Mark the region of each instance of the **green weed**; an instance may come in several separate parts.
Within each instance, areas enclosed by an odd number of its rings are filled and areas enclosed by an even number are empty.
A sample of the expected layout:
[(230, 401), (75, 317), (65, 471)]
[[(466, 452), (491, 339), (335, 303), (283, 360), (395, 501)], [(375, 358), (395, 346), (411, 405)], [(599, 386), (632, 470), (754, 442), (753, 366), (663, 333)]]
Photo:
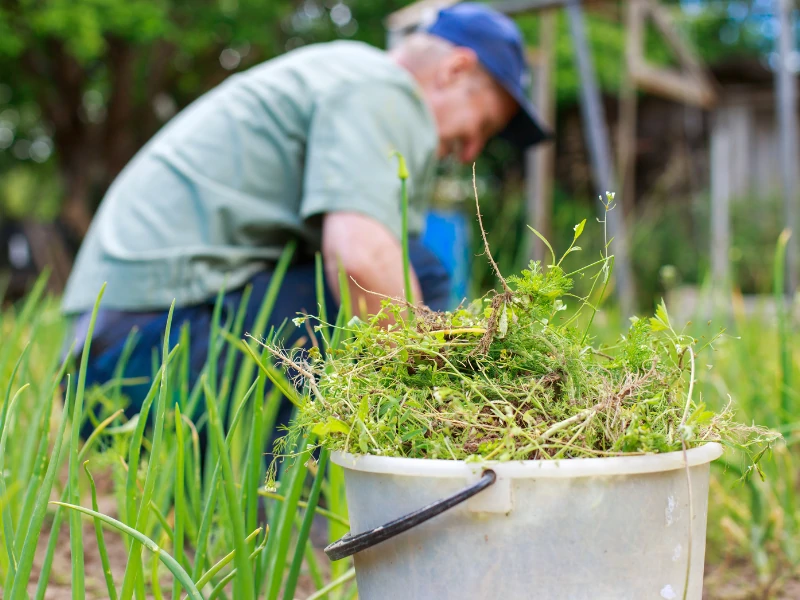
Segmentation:
[[(353, 319), (340, 329), (346, 340), (336, 352), (294, 350), (287, 353), (274, 344), (266, 344), (271, 353), (305, 382), (306, 392), (287, 443), (309, 431), (319, 436), (323, 447), (346, 452), (417, 458), (506, 460), (563, 458), (668, 452), (716, 441), (747, 451), (754, 465), (780, 435), (763, 428), (736, 423), (727, 408), (715, 413), (691, 395), (695, 376), (695, 354), (702, 342), (674, 329), (663, 302), (651, 319), (635, 319), (614, 345), (600, 348), (592, 344), (591, 325), (611, 277), (614, 257), (605, 251), (600, 259), (567, 273), (562, 266), (566, 256), (581, 249), (576, 245), (584, 229), (585, 221), (574, 227), (573, 241), (560, 260), (544, 238), (552, 256), (549, 265), (533, 261), (527, 270), (506, 280), (499, 271), (486, 244), (486, 254), (504, 291), (448, 313), (437, 313), (398, 299), (385, 299), (382, 312), (366, 321)], [(586, 274), (593, 281), (586, 297), (572, 295), (573, 279)], [(607, 196), (606, 210), (613, 210), (613, 195)]]

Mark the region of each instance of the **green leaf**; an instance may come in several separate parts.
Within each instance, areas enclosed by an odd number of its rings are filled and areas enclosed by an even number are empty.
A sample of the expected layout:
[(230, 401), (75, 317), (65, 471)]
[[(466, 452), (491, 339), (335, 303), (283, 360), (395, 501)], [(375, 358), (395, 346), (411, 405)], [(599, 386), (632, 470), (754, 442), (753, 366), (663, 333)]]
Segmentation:
[[(37, 544), (46, 515), (47, 503), (57, 474), (65, 429), (68, 419), (63, 418), (56, 435), (53, 450), (45, 476), (37, 497), (34, 509), (25, 538), (13, 587), (10, 593), (9, 598), (24, 598), (34, 559)], [(67, 375), (66, 394), (64, 405), (65, 414), (69, 414), (71, 407), (71, 394), (70, 375)], [(42, 569), (47, 579), (47, 558)], [(53, 526), (57, 529), (58, 525), (56, 517)]]
[[(68, 483), (68, 496), (71, 501), (76, 504), (80, 502), (80, 494), (78, 480), (80, 430), (83, 416), (83, 405), (88, 361), (93, 335), (101, 300), (107, 285), (104, 281), (96, 298), (90, 321), (88, 331), (81, 358), (75, 402), (72, 414), (72, 435), (70, 443), (70, 453)], [(82, 528), (79, 515), (70, 512), (70, 543), (72, 562), (72, 596), (75, 600), (79, 600), (85, 597), (84, 562)]]
[[(94, 522), (99, 554), (100, 554), (101, 562), (110, 600), (117, 600), (117, 595), (114, 583), (108, 555), (101, 524), (101, 520), (95, 517)], [(88, 468), (89, 461), (87, 459), (83, 464), (84, 470), (90, 483), (91, 490), (92, 508), (94, 511), (99, 512), (96, 486), (93, 478)]]
[(653, 331), (664, 331), (669, 329), (661, 320), (654, 318), (649, 318), (650, 324)]
[(401, 440), (405, 443), (413, 438), (425, 433), (428, 429), (424, 427), (422, 427), (411, 431), (401, 436)]
[[(300, 498), (308, 470), (307, 461), (310, 455), (309, 444), (314, 442), (313, 435), (301, 437), (293, 446), (297, 451), (294, 463), (286, 466), (280, 479), (282, 490), (286, 490), (285, 500), (274, 510), (271, 522), (274, 526), (274, 531), (270, 530), (267, 547), (262, 557), (262, 563), (259, 572), (270, 576), (255, 578), (260, 583), (265, 583), (267, 587), (264, 596), (265, 600), (277, 600), (283, 580), (283, 575), (289, 552), (290, 543), (293, 537), (294, 523)], [(260, 597), (257, 590), (255, 595), (256, 599)]]
[[(9, 430), (8, 423), (13, 416), (14, 408), (18, 398), (31, 384), (26, 383), (18, 390), (10, 401), (5, 416), (4, 426), (0, 434), (0, 499), (5, 495), (4, 470), (3, 460), (5, 456), (5, 448)], [(4, 531), (5, 542), (8, 555), (8, 560), (10, 575), (11, 579), (15, 577), (16, 571), (17, 559), (14, 552), (14, 546), (13, 525), (10, 507), (7, 503), (3, 508), (2, 513), (2, 520)]]
[[(59, 506), (56, 510), (51, 524), (49, 540), (40, 571), (38, 575), (39, 581), (36, 590), (35, 600), (44, 600), (59, 536), (60, 526), (64, 513), (63, 507)], [(78, 454), (78, 463), (82, 462), (92, 449), (94, 444), (106, 427), (118, 417), (122, 410), (121, 409), (102, 421), (86, 440)], [(50, 492), (43, 489), (37, 502), (37, 511), (41, 502), (41, 517), (43, 520), (49, 498)], [(38, 533), (34, 536), (29, 532), (25, 543), (31, 536), (32, 544), (33, 552), (38, 542)], [(61, 494), (60, 499), (63, 503), (68, 499), (69, 487), (65, 487)], [(51, 460), (51, 466), (57, 465), (58, 461), (57, 454)], [(68, 375), (67, 382), (67, 400), (69, 399), (70, 379)], [(69, 413), (67, 409), (69, 402), (65, 401), (65, 414)], [(40, 520), (38, 527), (39, 532), (42, 524)], [(21, 578), (16, 579), (20, 581), (25, 581)], [(56, 444), (60, 447), (60, 441)], [(48, 477), (50, 472), (48, 466)], [(49, 485), (52, 486), (52, 480)]]
[(407, 407), (398, 419), (398, 425), (403, 425), (408, 419), (411, 415), (411, 412)]
[(343, 585), (356, 577), (355, 568), (351, 568), (339, 577), (307, 598), (310, 600), (320, 600), (326, 596), (330, 592)]
[(341, 433), (346, 435), (350, 433), (350, 429), (343, 421), (330, 417), (326, 423), (320, 423), (313, 427), (312, 431), (315, 435), (322, 436), (326, 436), (333, 432)]
[(245, 541), (244, 516), (239, 509), (237, 496), (235, 491), (237, 483), (234, 476), (233, 469), (226, 445), (222, 424), (215, 395), (209, 384), (208, 379), (204, 379), (202, 383), (204, 388), (207, 408), (209, 417), (209, 424), (213, 447), (220, 459), (223, 489), (227, 503), (229, 514), (228, 530), (232, 533), (236, 554), (234, 559), (238, 574), (233, 588), (235, 597), (245, 600), (252, 599), (256, 597), (253, 573), (249, 568), (247, 545)]
[(106, 433), (112, 435), (134, 432), (139, 421), (140, 415), (138, 412), (137, 414), (133, 415), (130, 420), (123, 424), (115, 427), (110, 427), (106, 429)]
[(303, 399), (297, 393), (291, 385), (286, 379), (283, 374), (270, 364), (261, 361), (249, 344), (242, 342), (241, 346), (250, 356), (256, 364), (264, 373), (267, 377), (275, 386), (281, 390), (285, 397), (297, 407), (302, 407)]
[(84, 507), (61, 502), (53, 501), (53, 504), (77, 511), (98, 519), (133, 538), (156, 555), (182, 584), (192, 600), (203, 600), (202, 596), (185, 570), (168, 554), (151, 539), (140, 532), (115, 519)]
[[(201, 589), (211, 581), (216, 575), (220, 571), (235, 558), (235, 550), (233, 550), (216, 563), (197, 580), (196, 585), (198, 589)], [(263, 528), (259, 527), (249, 535), (245, 540), (248, 543), (255, 539), (262, 530)]]
[[(155, 406), (156, 416), (153, 428), (153, 435), (147, 469), (145, 473), (145, 479), (139, 507), (135, 517), (132, 521), (138, 530), (144, 530), (150, 514), (151, 502), (155, 489), (158, 468), (158, 461), (160, 456), (166, 411), (167, 397), (167, 388), (169, 376), (168, 366), (171, 354), (169, 350), (170, 334), (175, 305), (174, 299), (168, 312), (163, 342), (162, 355), (162, 367), (156, 370), (161, 372), (161, 377), (159, 383), (159, 391)], [(132, 597), (137, 580), (142, 582), (143, 576), (141, 546), (136, 538), (129, 548), (128, 561), (124, 575), (120, 598), (126, 600)], [(132, 463), (129, 468), (134, 472), (136, 463)], [(129, 515), (133, 512), (128, 504)], [(75, 498), (79, 500), (77, 489)]]
[[(195, 561), (192, 574), (194, 579), (198, 578), (204, 565), (207, 549), (211, 535), (211, 528), (218, 495), (221, 486), (217, 483), (222, 473), (221, 456), (218, 454), (213, 471), (209, 479), (209, 485), (200, 522), (200, 526), (195, 545)], [(232, 439), (248, 399), (258, 385), (258, 379), (250, 387), (241, 399), (227, 432), (225, 442), (225, 453), (229, 454), (232, 443)], [(207, 388), (207, 385), (202, 385), (203, 389)]]
[(656, 310), (656, 317), (664, 323), (667, 328), (671, 328), (670, 322), (665, 303), (663, 299), (659, 305)]
[(574, 227), (574, 232), (575, 230), (573, 241), (573, 242), (578, 240), (584, 229), (586, 221), (586, 219), (584, 219), (578, 224)]
[(315, 509), (317, 505), (326, 471), (330, 453), (328, 449), (323, 448), (320, 454), (320, 458), (317, 464), (317, 470), (309, 497), (306, 511), (300, 529), (296, 543), (295, 554), (291, 564), (284, 591), (284, 600), (290, 600), (294, 599), (298, 579), (304, 560), (305, 551), (315, 514)]
[[(184, 562), (184, 522), (187, 516), (187, 511), (185, 497), (185, 459), (184, 452), (185, 446), (182, 417), (179, 404), (175, 404), (174, 420), (176, 435), (176, 451), (174, 499), (174, 518), (175, 528), (173, 544), (176, 561), (180, 564)], [(177, 579), (173, 586), (173, 600), (178, 600), (180, 590)], [(154, 589), (158, 586), (154, 580)]]
[(357, 414), (359, 419), (365, 423), (369, 413), (369, 397), (365, 394), (362, 398), (359, 405), (359, 409)]
[(550, 244), (543, 235), (533, 228), (529, 226), (527, 227), (546, 245), (549, 250), (551, 254), (552, 260), (552, 264), (555, 265), (556, 263), (554, 250)]

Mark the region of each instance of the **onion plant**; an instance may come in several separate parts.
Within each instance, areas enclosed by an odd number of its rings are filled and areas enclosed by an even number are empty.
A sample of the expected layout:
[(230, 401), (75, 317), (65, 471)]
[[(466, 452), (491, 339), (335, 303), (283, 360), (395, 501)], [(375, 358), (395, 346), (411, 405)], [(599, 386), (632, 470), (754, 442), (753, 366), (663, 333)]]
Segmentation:
[[(45, 273), (22, 302), (0, 312), (0, 496), (0, 596), (16, 600), (42, 599), (57, 576), (53, 563), (61, 536), (69, 536), (72, 596), (121, 599), (168, 598), (294, 598), (302, 579), (310, 594), (330, 598), (341, 586), (331, 585), (316, 551), (308, 542), (315, 517), (331, 522), (331, 537), (348, 528), (341, 480), (331, 477), (327, 452), (314, 459), (304, 442), (292, 447), (293, 459), (284, 461), (274, 494), (265, 493), (267, 441), (276, 423), (279, 404), (297, 393), (255, 340), (271, 339), (266, 327), (293, 250), (290, 244), (279, 261), (252, 330), (243, 331), (243, 310), (225, 323), (221, 318), (221, 293), (214, 312), (208, 360), (198, 381), (190, 388), (188, 367), (191, 332), (183, 327), (172, 346), (169, 320), (148, 393), (139, 412), (131, 418), (124, 416), (124, 365), (136, 340), (132, 335), (117, 367), (115, 380), (101, 386), (86, 387), (86, 374), (92, 332), (103, 290), (99, 290), (87, 341), (79, 367), (61, 359), (69, 324), (59, 313), (57, 299), (47, 295)], [(98, 499), (98, 473), (112, 480), (115, 509), (105, 515)], [(122, 536), (128, 557), (126, 565), (113, 565), (108, 548), (114, 536)], [(92, 544), (99, 550), (102, 573), (90, 572), (83, 553)], [(87, 420), (94, 431), (84, 439)], [(204, 455), (200, 438), (209, 439)]]

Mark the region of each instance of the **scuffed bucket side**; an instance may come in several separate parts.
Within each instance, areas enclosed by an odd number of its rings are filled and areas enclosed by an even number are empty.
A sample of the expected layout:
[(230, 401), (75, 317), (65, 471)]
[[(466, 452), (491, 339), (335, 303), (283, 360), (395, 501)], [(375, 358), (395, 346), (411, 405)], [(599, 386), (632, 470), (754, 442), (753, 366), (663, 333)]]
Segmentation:
[[(511, 503), (509, 511), (491, 512), (475, 511), (474, 499), (384, 543), (355, 555), (360, 599), (426, 598), (468, 600), (472, 598), (657, 598), (682, 598), (688, 557), (689, 502), (685, 468), (657, 473), (565, 478), (506, 478)], [(345, 469), (352, 533), (358, 533), (378, 526), (460, 490), (469, 480), (455, 477), (423, 477)], [(693, 505), (690, 598), (701, 599), (708, 495), (709, 466), (707, 462), (691, 467)]]

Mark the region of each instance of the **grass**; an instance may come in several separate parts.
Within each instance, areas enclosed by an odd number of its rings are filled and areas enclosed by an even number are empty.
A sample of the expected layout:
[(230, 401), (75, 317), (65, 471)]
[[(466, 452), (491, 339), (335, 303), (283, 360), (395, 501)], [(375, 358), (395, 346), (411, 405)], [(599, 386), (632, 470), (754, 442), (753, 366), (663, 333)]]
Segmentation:
[[(0, 578), (5, 599), (43, 598), (55, 580), (68, 574), (55, 572), (54, 561), (61, 536), (69, 535), (71, 572), (68, 576), (74, 597), (155, 598), (294, 598), (301, 583), (309, 593), (328, 587), (333, 579), (308, 542), (314, 514), (333, 519), (332, 538), (347, 524), (340, 476), (330, 476), (326, 454), (316, 463), (303, 443), (293, 447), (294, 459), (283, 462), (276, 485), (281, 499), (262, 494), (266, 471), (265, 440), (274, 423), (282, 389), (290, 393), (290, 386), (276, 370), (260, 369), (251, 356), (264, 352), (241, 331), (241, 313), (229, 323), (220, 322), (220, 310), (215, 311), (209, 358), (200, 381), (190, 390), (188, 379), (189, 330), (181, 330), (178, 344), (169, 345), (171, 323), (167, 324), (162, 351), (156, 355), (156, 373), (140, 413), (128, 420), (120, 409), (120, 381), (88, 389), (85, 384), (88, 344), (79, 367), (59, 361), (68, 326), (58, 311), (57, 299), (46, 295), (44, 276), (20, 305), (5, 307), (0, 318), (0, 388), (3, 400), (0, 410), (0, 489)], [(251, 335), (269, 336), (265, 326), (292, 249), (284, 255)], [(101, 500), (113, 500), (114, 509), (101, 511), (96, 481), (98, 474), (113, 488)], [(109, 559), (109, 543), (123, 541), (128, 557), (124, 566)], [(90, 544), (98, 549), (103, 572), (92, 571), (82, 558)], [(327, 599), (355, 589), (342, 584), (320, 594)], [(201, 401), (208, 407), (206, 416), (193, 421), (189, 416)], [(229, 358), (239, 352), (245, 360), (236, 377)], [(80, 436), (81, 427), (91, 418), (95, 430), (86, 440)], [(216, 359), (227, 347), (229, 360), (217, 370)], [(199, 439), (205, 430), (210, 440), (203, 457)], [(83, 523), (94, 525), (88, 536)], [(89, 590), (89, 581), (102, 582)], [(69, 522), (69, 534), (61, 525)]]
[(778, 242), (775, 255), (775, 300), (779, 309), (775, 319), (745, 315), (738, 308), (741, 304), (733, 295), (730, 331), (715, 344), (714, 352), (700, 370), (698, 389), (710, 402), (718, 404), (733, 398), (737, 417), (743, 421), (764, 423), (783, 434), (786, 442), (776, 445), (769, 460), (761, 460), (755, 476), (748, 477), (748, 466), (739, 455), (715, 463), (709, 512), (709, 556), (712, 561), (734, 564), (750, 564), (755, 572), (757, 593), (775, 593), (788, 581), (797, 580), (800, 561), (800, 514), (798, 510), (798, 470), (800, 466), (800, 420), (796, 412), (800, 395), (793, 383), (800, 375), (800, 331), (790, 315), (789, 302), (783, 295), (783, 277), (784, 255), (788, 233), (783, 233)]

